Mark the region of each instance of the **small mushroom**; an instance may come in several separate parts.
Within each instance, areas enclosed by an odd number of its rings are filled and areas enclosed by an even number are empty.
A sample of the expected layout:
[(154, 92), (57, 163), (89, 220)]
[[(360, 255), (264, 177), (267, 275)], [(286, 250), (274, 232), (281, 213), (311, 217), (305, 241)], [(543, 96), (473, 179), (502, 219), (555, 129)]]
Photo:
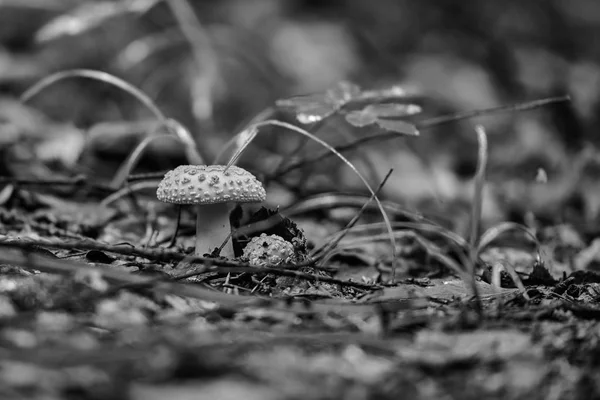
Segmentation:
[[(196, 206), (197, 217), (196, 228), (196, 243), (195, 254), (199, 255), (212, 252), (215, 247), (219, 247), (230, 234), (231, 230), (229, 218), (229, 204), (251, 202), (263, 202), (266, 198), (266, 193), (261, 183), (249, 172), (236, 166), (231, 166), (225, 171), (226, 167), (222, 165), (182, 165), (166, 173), (157, 190), (157, 198), (161, 201), (176, 204), (192, 204)], [(230, 238), (222, 250), (221, 255), (230, 258), (234, 257), (232, 242)]]
[(249, 264), (256, 266), (276, 265), (278, 264), (290, 262), (294, 257), (295, 252), (293, 245), (278, 235), (271, 235), (267, 236), (264, 232), (259, 236), (253, 237), (243, 250), (243, 257), (248, 259)]

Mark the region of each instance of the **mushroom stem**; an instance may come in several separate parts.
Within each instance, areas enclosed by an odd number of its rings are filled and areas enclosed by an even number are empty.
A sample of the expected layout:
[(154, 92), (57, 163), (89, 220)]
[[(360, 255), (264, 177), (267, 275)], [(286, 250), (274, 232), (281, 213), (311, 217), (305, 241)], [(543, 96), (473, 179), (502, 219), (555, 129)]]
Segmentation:
[[(231, 231), (229, 216), (229, 211), (227, 203), (218, 203), (214, 204), (200, 204), (196, 205), (197, 218), (196, 225), (196, 242), (195, 255), (202, 255), (205, 253), (211, 253), (215, 247), (220, 247), (225, 240), (230, 235)], [(233, 245), (230, 237), (219, 255), (229, 258), (234, 258)]]

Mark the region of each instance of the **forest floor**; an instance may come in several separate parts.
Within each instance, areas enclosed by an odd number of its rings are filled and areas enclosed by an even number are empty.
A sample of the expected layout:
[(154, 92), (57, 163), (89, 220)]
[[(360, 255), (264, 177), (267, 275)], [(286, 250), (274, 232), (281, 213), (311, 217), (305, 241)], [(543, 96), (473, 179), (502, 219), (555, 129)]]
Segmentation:
[[(297, 399), (600, 399), (600, 155), (597, 136), (600, 98), (600, 63), (592, 37), (598, 36), (597, 1), (547, 2), (380, 1), (376, 7), (367, 2), (256, 1), (160, 1), (0, 0), (0, 399), (226, 399), (262, 400)], [(165, 172), (181, 164), (226, 163), (233, 155), (266, 186), (267, 200), (258, 206), (232, 210), (236, 259), (194, 254), (196, 226), (194, 209), (158, 202), (155, 191)], [(291, 251), (280, 264), (250, 265), (243, 246), (262, 234), (280, 236)], [(136, 162), (125, 161), (150, 137), (155, 137)], [(337, 159), (323, 147), (338, 149)]]
[[(403, 278), (391, 285), (370, 277), (389, 276), (373, 266), (366, 268), (360, 254), (338, 254), (321, 271), (305, 261), (304, 267), (267, 270), (219, 258), (183, 258), (189, 246), (166, 250), (154, 244), (168, 242), (175, 227), (174, 219), (158, 221), (159, 228), (134, 213), (104, 209), (97, 205), (68, 202), (60, 212), (55, 201), (50, 212), (37, 202), (49, 202), (53, 197), (15, 190), (8, 198), (0, 218), (2, 228), (0, 266), (0, 394), (7, 399), (34, 398), (146, 399), (231, 398), (259, 399), (410, 398), (585, 399), (600, 396), (596, 377), (599, 357), (600, 274), (593, 271), (562, 272), (546, 268), (543, 255), (514, 245), (494, 246), (482, 252), (477, 283), (480, 305), (472, 297), (471, 287), (428, 254), (429, 250), (412, 237), (403, 239), (401, 263), (429, 272), (420, 278)], [(489, 284), (493, 263), (513, 264), (524, 286), (518, 290), (505, 270), (500, 275), (502, 287)], [(562, 226), (549, 241), (555, 249), (573, 252), (575, 233)], [(303, 235), (290, 220), (282, 219), (276, 228), (282, 235)], [(108, 237), (128, 238), (118, 243)]]

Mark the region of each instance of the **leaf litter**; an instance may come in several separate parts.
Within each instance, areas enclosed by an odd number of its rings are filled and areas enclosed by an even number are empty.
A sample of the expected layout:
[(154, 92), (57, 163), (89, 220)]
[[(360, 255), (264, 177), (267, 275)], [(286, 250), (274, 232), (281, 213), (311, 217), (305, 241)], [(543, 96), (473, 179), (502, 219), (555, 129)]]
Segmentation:
[[(3, 379), (10, 381), (19, 367), (23, 386), (36, 386), (37, 390), (62, 392), (73, 385), (111, 397), (118, 388), (111, 383), (116, 370), (108, 365), (129, 366), (131, 379), (169, 373), (173, 380), (180, 376), (199, 376), (208, 368), (215, 393), (225, 390), (222, 386), (233, 373), (248, 376), (235, 384), (265, 396), (289, 395), (295, 386), (329, 374), (331, 383), (318, 389), (346, 393), (340, 382), (350, 379), (358, 388), (375, 385), (374, 392), (399, 390), (383, 383), (400, 367), (416, 380), (405, 383), (409, 390), (423, 390), (423, 368), (452, 371), (455, 365), (484, 366), (500, 361), (506, 366), (502, 390), (519, 390), (545, 381), (553, 370), (533, 368), (544, 348), (533, 344), (528, 333), (484, 327), (472, 333), (461, 333), (461, 327), (475, 323), (467, 308), (472, 293), (463, 280), (427, 277), (430, 272), (443, 275), (457, 273), (441, 259), (435, 260), (429, 250), (442, 255), (449, 250), (428, 243), (428, 231), (410, 231), (410, 240), (395, 238), (400, 257), (417, 261), (406, 273), (426, 280), (406, 280), (396, 286), (380, 286), (378, 265), (385, 257), (386, 245), (377, 249), (375, 235), (361, 233), (367, 225), (358, 225), (358, 233), (348, 230), (349, 239), (342, 239), (327, 263), (339, 278), (346, 280), (344, 270), (360, 269), (363, 277), (371, 276), (364, 285), (329, 282), (308, 264), (283, 283), (281, 271), (267, 270), (262, 274), (232, 265), (234, 272), (223, 279), (228, 264), (218, 259), (206, 261), (190, 284), (201, 284), (223, 289), (226, 297), (168, 281), (174, 259), (164, 251), (134, 252), (143, 245), (144, 213), (130, 219), (139, 229), (130, 233), (120, 214), (120, 201), (108, 209), (111, 216), (93, 224), (104, 233), (105, 245), (87, 234), (75, 242), (57, 242), (8, 220), (3, 225), (15, 233), (3, 237), (2, 246), (19, 245), (23, 252), (2, 253), (4, 265), (12, 265), (12, 272), (4, 271), (1, 284), (5, 306), (3, 311), (4, 341), (10, 346)], [(39, 215), (53, 215), (45, 223), (76, 233), (84, 220), (77, 218), (77, 212), (97, 218), (98, 209), (90, 210), (84, 203), (70, 202), (45, 194), (46, 200), (37, 204)], [(215, 348), (232, 342), (214, 336), (210, 345), (180, 347), (182, 333), (197, 334), (198, 323), (202, 331), (240, 331), (236, 347), (246, 355), (233, 364)], [(510, 303), (520, 298), (517, 290), (478, 282), (478, 294), (485, 303), (500, 305), (500, 315), (510, 312)], [(486, 264), (500, 260), (491, 251), (501, 234), (516, 230), (508, 223), (484, 234), (480, 245), (488, 250)], [(106, 333), (126, 341), (137, 330), (136, 347), (125, 350), (106, 345)], [(34, 249), (46, 249), (62, 258), (88, 248), (76, 261), (49, 261), (47, 256), (33, 256)], [(298, 228), (277, 228), (278, 222), (270, 230), (315, 246)], [(255, 343), (246, 343), (241, 332), (247, 329), (269, 332), (258, 348)], [(365, 258), (349, 258), (338, 252), (353, 235), (347, 249), (361, 248), (357, 240), (363, 241)], [(412, 346), (398, 346), (395, 332), (419, 332)], [(168, 331), (169, 321), (177, 325), (180, 334), (156, 337), (151, 328), (157, 324)], [(538, 287), (531, 296), (534, 301), (557, 302), (555, 295)], [(48, 327), (19, 317), (27, 314), (51, 321), (65, 320)], [(202, 361), (183, 361), (196, 352), (220, 362), (207, 365)], [(164, 352), (151, 356), (142, 350), (159, 340)], [(160, 385), (161, 390), (172, 392), (197, 390), (193, 387)], [(336, 208), (338, 201), (295, 212), (322, 212), (322, 206)], [(146, 393), (149, 385), (133, 384), (131, 393)], [(491, 384), (475, 388), (483, 393), (499, 390)], [(198, 269), (192, 260), (189, 270), (172, 269), (178, 275)], [(68, 211), (70, 225), (61, 225), (63, 209)], [(80, 359), (65, 356), (67, 349), (76, 349)], [(520, 273), (531, 273), (532, 255)], [(279, 370), (295, 371), (294, 378), (279, 375)], [(281, 334), (283, 342), (262, 349)], [(413, 216), (417, 222), (408, 223), (424, 228), (421, 216)], [(34, 384), (34, 376), (46, 383), (54, 379), (56, 384)], [(119, 268), (112, 273), (99, 265), (113, 265)], [(577, 280), (566, 291), (573, 297)], [(291, 220), (279, 218), (285, 225), (294, 226)], [(88, 378), (74, 377), (72, 373), (87, 374)], [(34, 348), (38, 362), (31, 364)], [(174, 230), (169, 223), (161, 230)], [(269, 293), (282, 299), (265, 298)], [(378, 355), (386, 347), (391, 353)], [(109, 385), (100, 391), (98, 384)], [(118, 234), (107, 237), (109, 230)], [(267, 215), (278, 215), (265, 209)], [(53, 369), (44, 369), (47, 362)], [(334, 364), (336, 373), (329, 372)]]
[[(420, 114), (428, 109), (411, 91), (394, 84), (372, 91), (346, 81), (320, 94), (287, 98), (275, 103), (302, 124), (327, 123), (337, 115), (351, 129), (376, 130), (342, 146), (331, 146), (315, 132), (278, 120), (272, 114), (247, 126), (293, 129), (323, 141), (330, 152), (315, 155), (298, 150), (297, 159), (285, 160), (278, 172), (283, 177), (335, 154), (354, 170), (370, 193), (304, 193), (301, 186), (280, 184), (294, 201), (280, 210), (275, 203), (258, 210), (236, 209), (232, 212), (233, 236), (238, 255), (249, 240), (263, 233), (279, 235), (294, 246), (296, 261), (277, 266), (251, 267), (243, 257), (234, 260), (192, 255), (194, 225), (191, 210), (183, 206), (180, 219), (174, 210), (154, 201), (152, 190), (165, 172), (156, 168), (148, 176), (133, 176), (137, 155), (105, 179), (83, 173), (74, 154), (56, 162), (57, 138), (41, 135), (46, 128), (59, 129), (61, 125), (49, 119), (2, 138), (1, 186), (0, 233), (0, 395), (11, 399), (19, 396), (103, 398), (299, 398), (587, 398), (599, 392), (590, 382), (597, 360), (600, 279), (597, 272), (599, 247), (593, 230), (576, 218), (541, 220), (557, 208), (545, 195), (552, 189), (527, 191), (528, 201), (513, 192), (506, 206), (524, 207), (540, 218), (489, 222), (482, 204), (483, 188), (476, 187), (471, 233), (455, 230), (456, 208), (468, 213), (473, 209), (451, 198), (435, 203), (441, 217), (416, 212), (422, 205), (386, 197), (386, 185), (402, 187), (394, 175), (376, 190), (343, 152), (366, 151), (365, 142), (420, 135), (424, 141), (428, 128), (486, 114), (477, 110), (428, 119)], [(561, 202), (577, 191), (585, 200), (585, 219), (597, 214), (593, 192), (582, 179), (559, 187)], [(253, 163), (241, 154), (245, 148), (264, 146), (255, 131), (244, 128), (232, 143), (231, 163)], [(157, 119), (189, 143), (191, 135), (182, 124), (159, 111)], [(82, 33), (50, 30), (54, 20), (37, 33), (45, 42)], [(81, 14), (82, 32), (102, 25), (107, 15)], [(558, 181), (550, 173), (535, 186), (549, 188)], [(496, 110), (517, 112), (528, 106), (518, 105)], [(496, 166), (489, 165), (478, 172), (480, 180)], [(140, 2), (143, 13), (155, 3)], [(499, 188), (493, 177), (484, 183)], [(549, 99), (531, 107), (563, 100)], [(579, 165), (577, 171), (594, 174)], [(78, 18), (76, 11), (64, 17)], [(51, 185), (50, 177), (63, 188)], [(432, 177), (416, 177), (424, 182)]]

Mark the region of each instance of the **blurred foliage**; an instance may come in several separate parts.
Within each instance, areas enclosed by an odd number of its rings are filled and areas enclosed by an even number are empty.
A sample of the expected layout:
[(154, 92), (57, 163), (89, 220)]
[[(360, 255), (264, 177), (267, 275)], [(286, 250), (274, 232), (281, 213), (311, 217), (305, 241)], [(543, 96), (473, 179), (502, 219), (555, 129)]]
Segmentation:
[[(280, 99), (294, 95), (321, 92), (346, 79), (366, 88), (401, 87), (419, 94), (422, 118), (570, 93), (573, 103), (553, 106), (532, 112), (486, 117), (444, 125), (424, 131), (420, 138), (404, 138), (363, 146), (350, 157), (375, 185), (391, 166), (395, 169), (394, 178), (385, 186), (384, 195), (413, 204), (437, 200), (467, 201), (477, 154), (473, 122), (484, 123), (490, 136), (490, 192), (484, 211), (485, 220), (498, 220), (527, 208), (517, 202), (532, 184), (539, 168), (548, 173), (548, 184), (561, 200), (580, 196), (588, 216), (596, 217), (595, 205), (563, 182), (574, 172), (573, 159), (585, 148), (596, 145), (600, 92), (600, 55), (592, 39), (600, 34), (599, 6), (595, 0), (564, 2), (540, 0), (466, 3), (458, 0), (419, 2), (404, 0), (381, 0), (374, 4), (356, 0), (321, 1), (213, 0), (190, 2), (194, 13), (177, 13), (173, 2), (150, 0), (95, 1), (73, 0), (13, 0), (0, 2), (0, 151), (6, 155), (0, 166), (1, 175), (47, 176), (62, 170), (47, 163), (52, 159), (73, 172), (74, 160), (79, 160), (77, 173), (91, 173), (106, 181), (146, 132), (142, 127), (149, 112), (123, 93), (102, 83), (85, 80), (64, 81), (45, 90), (26, 108), (12, 101), (33, 83), (53, 72), (73, 68), (90, 68), (109, 72), (136, 85), (154, 99), (165, 114), (183, 123), (194, 135), (204, 158), (211, 160), (245, 122)], [(331, 190), (361, 190), (361, 184), (334, 159), (311, 166), (278, 182), (295, 194), (278, 196), (278, 200)], [(267, 174), (301, 144), (303, 139), (276, 131), (263, 133), (239, 162)], [(336, 146), (380, 130), (375, 115), (356, 115), (354, 129), (335, 116), (317, 130), (320, 137)], [(162, 169), (185, 162), (179, 146), (164, 142), (152, 146), (139, 171)], [(21, 150), (19, 157), (8, 147), (22, 140), (36, 143), (35, 150)], [(308, 143), (289, 160), (305, 157), (318, 148)], [(42, 172), (17, 168), (33, 159), (39, 161)], [(41, 141), (62, 141), (61, 131), (70, 145), (52, 148)], [(532, 208), (545, 208), (545, 203), (534, 195)], [(289, 113), (276, 112), (277, 118), (294, 121)], [(76, 140), (78, 130), (87, 141)]]

